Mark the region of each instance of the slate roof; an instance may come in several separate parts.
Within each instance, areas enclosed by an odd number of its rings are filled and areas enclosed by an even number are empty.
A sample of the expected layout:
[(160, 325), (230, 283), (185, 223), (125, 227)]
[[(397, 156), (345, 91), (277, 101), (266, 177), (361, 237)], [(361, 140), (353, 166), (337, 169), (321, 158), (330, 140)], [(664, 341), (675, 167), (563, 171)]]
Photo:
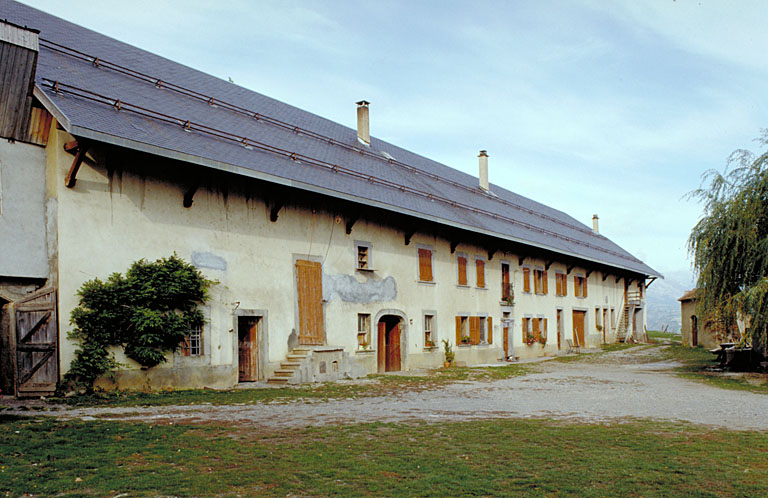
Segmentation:
[(359, 144), (355, 130), (63, 20), (17, 2), (0, 0), (0, 18), (41, 31), (35, 94), (70, 134), (186, 161), (381, 208), (614, 267), (647, 276), (660, 274), (602, 235), (564, 213), (492, 184), (490, 196), (479, 189), (477, 178), (373, 137), (369, 148)]

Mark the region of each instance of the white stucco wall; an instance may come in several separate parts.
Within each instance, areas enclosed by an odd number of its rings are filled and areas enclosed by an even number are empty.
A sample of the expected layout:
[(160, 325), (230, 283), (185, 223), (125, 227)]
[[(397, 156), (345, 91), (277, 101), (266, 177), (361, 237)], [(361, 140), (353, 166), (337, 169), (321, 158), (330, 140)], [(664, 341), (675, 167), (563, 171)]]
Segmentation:
[[(403, 232), (389, 226), (384, 219), (360, 219), (346, 235), (344, 214), (326, 209), (321, 201), (311, 207), (300, 207), (290, 202), (280, 210), (277, 222), (270, 222), (268, 207), (258, 193), (243, 191), (249, 183), (233, 176), (215, 175), (222, 188), (204, 184), (197, 190), (192, 208), (183, 208), (184, 180), (175, 169), (169, 180), (138, 174), (129, 167), (110, 171), (104, 167), (104, 158), (96, 147), (95, 161), (84, 162), (73, 189), (64, 188), (63, 180), (71, 163), (71, 156), (62, 152), (59, 144), (71, 138), (61, 131), (50, 142), (48, 153), (56, 157), (51, 167), (58, 212), (59, 301), (62, 329), (66, 332), (69, 314), (77, 304), (76, 290), (87, 280), (126, 270), (132, 262), (140, 258), (155, 259), (175, 253), (197, 264), (208, 278), (216, 280), (207, 309), (210, 319), (206, 332), (206, 360), (197, 360), (202, 368), (234, 367), (219, 384), (236, 383), (237, 338), (234, 315), (240, 310), (265, 310), (264, 374), (269, 375), (289, 353), (289, 335), (299, 327), (294, 262), (298, 257), (322, 262), (324, 289), (324, 322), (327, 344), (341, 347), (370, 372), (376, 369), (376, 353), (357, 352), (357, 313), (370, 313), (372, 318), (372, 343), (375, 347), (376, 317), (386, 312), (405, 316), (405, 333), (401, 340), (403, 368), (436, 367), (443, 363), (442, 348), (434, 352), (424, 348), (423, 313), (435, 313), (438, 345), (443, 338), (455, 343), (455, 315), (463, 313), (493, 317), (493, 344), (457, 347), (457, 360), (471, 364), (498, 362), (502, 357), (501, 260), (510, 263), (517, 304), (508, 309), (514, 322), (510, 329), (516, 357), (557, 353), (556, 308), (563, 308), (565, 337), (572, 338), (571, 309), (587, 309), (585, 333), (590, 347), (602, 342), (602, 334), (595, 329), (594, 307), (614, 307), (617, 321), (623, 301), (623, 281), (593, 272), (589, 278), (587, 298), (573, 298), (573, 274), (586, 272), (583, 268), (572, 268), (566, 297), (555, 297), (555, 271), (566, 267), (555, 261), (548, 271), (549, 293), (545, 296), (522, 293), (522, 270), (517, 255), (498, 251), (486, 264), (486, 289), (476, 288), (474, 256), (489, 257), (486, 250), (469, 242), (460, 243), (455, 251), (468, 254), (468, 287), (457, 286), (456, 253), (451, 253), (450, 242), (433, 234), (417, 232), (405, 246)], [(524, 346), (520, 325), (524, 315), (548, 317), (548, 345)], [(418, 247), (432, 248), (434, 283), (418, 282)], [(356, 240), (369, 243), (371, 272), (356, 272)], [(62, 372), (66, 372), (74, 353), (74, 345), (65, 341), (61, 351)], [(543, 266), (546, 261), (527, 258), (524, 265)], [(173, 368), (186, 359), (177, 358), (159, 368)]]

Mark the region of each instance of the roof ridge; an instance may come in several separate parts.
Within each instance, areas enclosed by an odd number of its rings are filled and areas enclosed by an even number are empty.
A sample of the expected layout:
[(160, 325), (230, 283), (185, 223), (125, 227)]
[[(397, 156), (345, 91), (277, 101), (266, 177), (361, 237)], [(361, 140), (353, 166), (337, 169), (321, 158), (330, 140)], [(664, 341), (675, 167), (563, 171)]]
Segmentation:
[(482, 195), (487, 199), (545, 219), (565, 227), (576, 230), (587, 235), (594, 236), (594, 232), (587, 227), (572, 224), (545, 213), (525, 207), (501, 197), (479, 191), (460, 182), (443, 177), (389, 157), (350, 145), (333, 138), (321, 134), (231, 103), (149, 75), (122, 65), (105, 60), (41, 37), (40, 41), (42, 47), (88, 62), (97, 67), (103, 67), (140, 80), (160, 88), (164, 88), (206, 102), (210, 105), (215, 105), (229, 111), (244, 115), (277, 127), (292, 131), (329, 144), (335, 146), (373, 158), (428, 177), (434, 180), (449, 184), (477, 195)]
[(280, 155), (295, 161), (303, 161), (314, 166), (320, 167), (392, 188), (448, 204), (454, 207), (460, 207), (475, 213), (506, 221), (534, 231), (542, 233), (630, 261), (643, 264), (631, 255), (624, 254), (583, 241), (487, 210), (459, 202), (437, 195), (371, 175), (366, 174), (306, 155), (273, 146), (257, 140), (166, 114), (112, 97), (107, 96), (55, 80), (41, 78), (54, 92), (71, 95), (114, 107), (119, 111), (123, 110), (135, 113), (147, 118), (154, 119), (183, 127), (187, 131), (196, 131), (248, 147)]

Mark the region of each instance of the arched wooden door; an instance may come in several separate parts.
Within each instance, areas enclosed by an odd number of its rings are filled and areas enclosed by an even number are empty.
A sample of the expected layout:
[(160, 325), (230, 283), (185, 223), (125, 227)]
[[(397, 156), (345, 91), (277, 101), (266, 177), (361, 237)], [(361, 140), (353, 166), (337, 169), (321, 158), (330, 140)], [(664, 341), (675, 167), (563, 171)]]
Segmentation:
[(379, 320), (377, 328), (378, 338), (378, 348), (377, 355), (379, 372), (397, 371), (401, 370), (401, 350), (402, 320), (400, 317), (392, 315), (385, 315)]

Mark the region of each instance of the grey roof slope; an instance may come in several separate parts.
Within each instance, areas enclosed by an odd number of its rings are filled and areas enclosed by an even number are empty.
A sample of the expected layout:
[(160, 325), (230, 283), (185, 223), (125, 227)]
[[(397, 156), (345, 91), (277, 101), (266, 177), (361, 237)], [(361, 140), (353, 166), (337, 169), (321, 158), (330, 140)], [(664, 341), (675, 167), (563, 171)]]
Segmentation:
[[(602, 235), (594, 234), (591, 229), (564, 213), (492, 184), (490, 196), (479, 188), (476, 178), (373, 137), (369, 149), (358, 142), (355, 130), (118, 41), (11, 0), (0, 0), (0, 18), (40, 30), (41, 43), (36, 78), (36, 95), (67, 130), (74, 135), (146, 151), (382, 208), (603, 264), (649, 276), (661, 275)], [(287, 128), (248, 113), (255, 113), (291, 124)], [(234, 112), (229, 102), (249, 112)], [(82, 54), (100, 58), (98, 65)], [(190, 92), (174, 91), (173, 83)], [(213, 106), (205, 100), (214, 97)]]

